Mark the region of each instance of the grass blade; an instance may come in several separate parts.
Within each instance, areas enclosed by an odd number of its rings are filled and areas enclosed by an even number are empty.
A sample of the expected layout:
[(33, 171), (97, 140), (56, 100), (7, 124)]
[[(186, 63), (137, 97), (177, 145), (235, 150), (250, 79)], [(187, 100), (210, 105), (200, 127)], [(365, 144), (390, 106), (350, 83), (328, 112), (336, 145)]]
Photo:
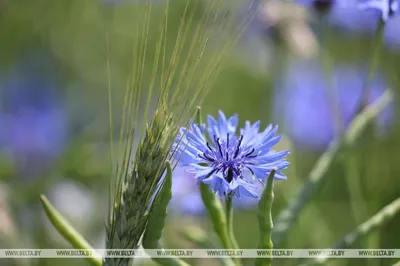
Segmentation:
[(368, 124), (382, 112), (393, 100), (393, 93), (389, 88), (381, 97), (372, 104), (364, 109), (352, 122), (345, 134), (343, 139), (335, 140), (332, 142), (327, 150), (317, 161), (310, 173), (307, 181), (303, 187), (295, 197), (290, 202), (288, 206), (278, 215), (275, 228), (272, 234), (273, 241), (277, 245), (285, 240), (290, 229), (292, 228), (303, 209), (308, 205), (314, 195), (319, 191), (326, 180), (325, 175), (338, 152), (343, 146), (352, 145), (361, 134)]
[[(392, 202), (384, 207), (380, 211), (360, 225), (352, 232), (347, 235), (338, 243), (337, 243), (333, 249), (345, 249), (350, 247), (357, 241), (362, 238), (367, 236), (375, 230), (383, 226), (397, 214), (400, 212), (400, 198), (398, 198)], [(301, 265), (304, 266), (321, 265), (325, 263), (332, 258), (328, 257), (316, 259), (314, 261)]]

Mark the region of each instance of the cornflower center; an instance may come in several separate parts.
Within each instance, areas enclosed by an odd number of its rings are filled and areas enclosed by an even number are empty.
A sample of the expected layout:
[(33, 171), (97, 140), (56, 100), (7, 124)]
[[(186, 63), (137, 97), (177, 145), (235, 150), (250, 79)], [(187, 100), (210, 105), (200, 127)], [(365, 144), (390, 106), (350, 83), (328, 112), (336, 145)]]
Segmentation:
[(250, 149), (243, 149), (242, 144), (243, 138), (243, 134), (237, 139), (230, 140), (230, 136), (231, 135), (227, 134), (226, 140), (222, 140), (214, 134), (214, 144), (212, 147), (207, 141), (207, 146), (208, 150), (205, 150), (202, 154), (198, 154), (198, 156), (207, 162), (213, 169), (209, 174), (209, 176), (221, 172), (226, 181), (230, 183), (235, 177), (243, 178), (242, 173), (243, 169), (248, 169), (253, 175), (254, 173), (249, 166), (253, 163), (245, 161), (257, 157), (257, 154), (254, 154), (255, 150), (254, 148)]
[(318, 11), (322, 13), (327, 13), (331, 8), (333, 4), (333, 0), (315, 0), (313, 3), (314, 8)]

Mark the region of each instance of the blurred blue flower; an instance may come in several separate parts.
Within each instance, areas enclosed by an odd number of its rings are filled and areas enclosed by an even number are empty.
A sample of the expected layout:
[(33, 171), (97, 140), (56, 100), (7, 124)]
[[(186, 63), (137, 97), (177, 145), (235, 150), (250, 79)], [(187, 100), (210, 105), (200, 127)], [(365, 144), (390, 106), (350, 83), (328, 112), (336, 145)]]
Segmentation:
[(220, 196), (224, 196), (231, 193), (240, 199), (241, 195), (257, 198), (259, 197), (257, 192), (258, 187), (253, 181), (257, 179), (262, 185), (272, 169), (277, 168), (275, 179), (287, 179), (279, 170), (285, 169), (289, 164), (284, 158), (288, 155), (288, 151), (277, 152), (270, 149), (281, 140), (281, 136), (275, 136), (277, 132), (277, 127), (268, 126), (263, 132), (259, 132), (260, 123), (259, 121), (253, 124), (247, 121), (244, 128), (240, 129), (240, 137), (236, 136), (238, 121), (238, 116), (234, 115), (227, 120), (224, 114), (220, 110), (218, 120), (211, 116), (208, 116), (208, 124), (207, 128), (209, 139), (207, 141), (204, 133), (206, 129), (205, 125), (197, 126), (194, 122), (189, 129), (181, 128), (179, 136), (177, 138), (178, 148), (177, 157), (180, 158), (179, 165), (188, 167), (190, 172), (195, 174), (196, 181), (211, 185), (209, 188)]
[[(275, 93), (275, 117), (283, 123), (286, 131), (295, 144), (305, 147), (315, 149), (320, 149), (325, 148), (335, 135), (335, 123), (333, 109), (332, 105), (333, 101), (329, 96), (334, 95), (337, 99), (340, 119), (346, 127), (355, 116), (362, 97), (362, 92), (367, 71), (363, 69), (354, 68), (349, 66), (337, 66), (333, 72), (333, 79), (334, 89), (328, 87), (321, 65), (314, 61), (295, 61), (290, 64), (282, 80), (276, 84)], [(372, 102), (382, 95), (387, 86), (379, 75), (375, 75), (375, 78), (371, 81), (368, 103)], [(377, 125), (381, 132), (388, 128), (393, 117), (393, 105), (384, 111), (377, 119)]]
[(347, 9), (351, 8), (360, 10), (362, 11), (371, 9), (376, 11), (380, 14), (381, 18), (385, 21), (391, 16), (395, 15), (399, 10), (399, 4), (398, 0), (296, 0), (295, 2), (306, 6), (307, 7), (314, 8), (318, 11), (324, 12), (328, 11), (333, 7), (341, 9)]
[(8, 71), (0, 75), (0, 152), (2, 152), (14, 162), (20, 173), (24, 176), (31, 176), (40, 172), (50, 161), (53, 158), (59, 154), (64, 146), (67, 134), (67, 116), (58, 96), (56, 84), (53, 77), (55, 74), (46, 57), (38, 56), (30, 58), (26, 58), (20, 61)]
[[(399, 12), (399, 1), (395, 0), (335, 0), (327, 17), (327, 19), (331, 25), (352, 33), (356, 32), (374, 34), (381, 18), (386, 20), (384, 35), (385, 43), (391, 47), (395, 48), (400, 46), (400, 16), (393, 16)], [(314, 0), (296, 0), (297, 3), (310, 7), (313, 5)]]
[(172, 190), (172, 197), (171, 201), (169, 205), (173, 212), (179, 213), (192, 214), (203, 214), (205, 210), (198, 187), (196, 183), (195, 174), (188, 172), (186, 167), (178, 167), (173, 171)]
[(358, 6), (361, 10), (365, 10), (372, 9), (379, 11), (381, 14), (382, 20), (387, 21), (390, 16), (392, 16), (398, 12), (399, 8), (399, 4), (398, 0), (363, 0), (365, 1), (360, 1), (360, 3)]

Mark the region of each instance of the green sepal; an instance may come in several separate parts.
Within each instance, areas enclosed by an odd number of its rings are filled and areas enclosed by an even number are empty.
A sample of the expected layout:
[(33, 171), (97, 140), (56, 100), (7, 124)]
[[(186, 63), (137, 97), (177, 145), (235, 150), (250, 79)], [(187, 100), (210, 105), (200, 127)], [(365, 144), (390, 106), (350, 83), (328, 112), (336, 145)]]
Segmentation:
[[(272, 230), (273, 226), (272, 213), (272, 206), (274, 198), (273, 187), (274, 177), (276, 170), (272, 170), (268, 177), (266, 185), (258, 205), (258, 220), (260, 232), (260, 240), (258, 246), (259, 249), (273, 249), (273, 243), (271, 237)], [(255, 266), (270, 266), (272, 261), (272, 257), (268, 257), (266, 258), (257, 258), (255, 262)]]

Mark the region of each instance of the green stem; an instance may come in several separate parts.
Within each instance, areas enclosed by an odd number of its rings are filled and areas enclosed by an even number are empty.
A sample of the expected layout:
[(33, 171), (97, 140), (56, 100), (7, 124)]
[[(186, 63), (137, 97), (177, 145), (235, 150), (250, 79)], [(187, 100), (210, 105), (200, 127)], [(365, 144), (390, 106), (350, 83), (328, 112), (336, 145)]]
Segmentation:
[[(206, 249), (215, 249), (216, 247), (214, 243), (207, 232), (203, 231), (200, 227), (192, 226), (184, 231), (183, 230), (183, 235), (185, 239), (195, 244), (201, 248)], [(233, 261), (229, 258), (221, 257), (222, 258), (218, 258), (223, 266), (234, 266), (234, 265)]]
[[(179, 258), (162, 258), (152, 257), (151, 259), (161, 265), (166, 266), (189, 266), (191, 265), (187, 263)], [(161, 250), (164, 248), (159, 244), (157, 242), (157, 245), (151, 248), (154, 249)]]
[[(215, 231), (222, 244), (225, 249), (233, 249), (235, 248), (231, 239), (228, 229), (228, 223), (226, 217), (224, 213), (222, 204), (219, 198), (209, 189), (208, 185), (204, 184), (205, 183), (200, 183), (200, 191), (203, 202), (206, 208), (212, 223)], [(237, 266), (241, 264), (239, 258), (232, 258)]]
[(373, 48), (370, 59), (367, 75), (362, 91), (362, 96), (357, 109), (359, 113), (366, 105), (367, 107), (368, 99), (371, 89), (370, 84), (374, 76), (375, 71), (379, 63), (380, 57), (380, 53), (382, 49), (384, 37), (384, 33), (385, 21), (381, 20), (380, 20), (377, 28), (374, 40)]
[[(53, 225), (57, 230), (74, 248), (79, 249), (88, 249), (92, 250), (93, 249), (90, 245), (74, 228), (55, 208), (48, 200), (44, 195), (41, 195), (41, 202), (44, 208), (46, 214), (48, 218)], [(102, 261), (99, 254), (94, 256), (86, 259), (88, 259), (93, 265), (98, 266), (102, 266)], [(94, 251), (91, 252), (95, 253)]]
[(225, 217), (221, 201), (217, 197), (209, 188), (207, 184), (201, 183), (200, 186), (200, 191), (203, 202), (207, 210), (215, 231), (217, 234), (224, 248), (229, 249), (233, 248), (229, 239), (229, 234), (228, 234), (226, 217)]
[(361, 187), (357, 161), (356, 155), (354, 151), (348, 151), (346, 156), (344, 158), (344, 163), (346, 167), (346, 180), (349, 191), (350, 197), (350, 202), (353, 214), (356, 222), (358, 223), (362, 221), (368, 214), (367, 209), (364, 203), (365, 202)]
[[(326, 88), (330, 105), (331, 105), (331, 113), (333, 118), (335, 131), (335, 136), (342, 138), (345, 131), (344, 130), (344, 123), (340, 111), (339, 98), (337, 94), (337, 90), (333, 74), (332, 60), (328, 50), (328, 45), (330, 37), (330, 27), (326, 25), (325, 20), (321, 22), (322, 28), (322, 32), (324, 32), (323, 43), (321, 46), (324, 47), (321, 57), (321, 61), (324, 69), (326, 82), (327, 84)], [(350, 202), (354, 216), (354, 217), (358, 224), (362, 218), (366, 216), (366, 208), (364, 204), (362, 204), (363, 198), (361, 188), (359, 182), (359, 178), (357, 166), (357, 160), (355, 157), (354, 151), (349, 147), (346, 152), (347, 156), (344, 156), (343, 164), (346, 170), (346, 180), (350, 196)]]
[[(349, 198), (351, 210), (356, 224), (358, 224), (368, 217), (368, 211), (363, 192), (360, 178), (361, 178), (358, 167), (358, 161), (356, 152), (350, 147), (346, 152), (346, 156), (343, 156), (343, 163), (345, 167), (346, 171), (346, 176), (345, 181), (346, 181), (349, 193)], [(361, 245), (360, 248), (374, 248), (374, 246), (370, 244), (373, 239), (370, 237), (366, 243), (362, 243), (362, 247)], [(366, 260), (366, 266), (370, 266), (377, 265), (378, 260)]]
[(342, 249), (349, 248), (354, 243), (361, 238), (366, 236), (372, 232), (385, 224), (399, 212), (400, 212), (400, 198), (393, 201), (380, 210), (380, 211), (370, 218), (363, 223), (358, 226), (355, 230), (344, 237), (343, 240), (336, 244), (335, 249)]
[[(358, 224), (363, 218), (367, 216), (367, 209), (364, 203), (365, 201), (362, 192), (361, 187), (360, 178), (357, 167), (357, 161), (354, 149), (351, 146), (347, 148), (346, 155), (348, 156), (344, 156), (344, 165), (345, 165), (347, 174), (346, 179), (348, 187), (350, 194), (350, 202), (355, 219)], [(385, 21), (380, 20), (377, 29), (374, 40), (373, 49), (371, 55), (367, 76), (362, 89), (362, 93), (361, 98), (356, 110), (359, 112), (367, 106), (369, 96), (371, 89), (370, 85), (374, 76), (375, 71), (379, 63), (380, 55), (382, 48), (383, 42)]]
[[(258, 218), (260, 233), (260, 241), (258, 247), (260, 249), (273, 249), (273, 244), (271, 236), (273, 227), (272, 212), (272, 206), (274, 198), (273, 185), (274, 177), (276, 170), (272, 170), (267, 180), (266, 188), (265, 188), (261, 198), (259, 202), (258, 213)], [(271, 266), (272, 261), (272, 257), (268, 257), (266, 258), (257, 258), (255, 262), (255, 266)]]
[(226, 218), (228, 231), (230, 239), (230, 241), (232, 242), (232, 246), (236, 249), (239, 249), (239, 246), (235, 238), (233, 227), (233, 195), (231, 194), (229, 194), (226, 199)]
[(329, 50), (328, 45), (330, 40), (331, 32), (330, 26), (328, 25), (326, 17), (322, 16), (320, 19), (320, 23), (322, 28), (321, 32), (324, 33), (321, 46), (325, 48), (321, 51), (321, 63), (323, 67), (326, 83), (326, 90), (333, 119), (335, 132), (335, 136), (341, 137), (344, 132), (344, 125), (342, 116), (340, 110), (338, 92), (333, 74), (334, 72), (332, 59)]
[[(200, 186), (200, 192), (203, 203), (206, 208), (212, 223), (215, 231), (222, 244), (225, 249), (234, 249), (235, 247), (229, 232), (227, 219), (224, 212), (221, 201), (209, 188), (209, 186), (201, 182), (199, 188)], [(202, 123), (201, 108), (197, 106), (196, 119), (196, 123), (199, 125), (203, 124)], [(239, 258), (232, 258), (232, 259), (236, 265), (241, 265)]]
[[(398, 198), (392, 202), (384, 207), (380, 211), (360, 225), (352, 232), (348, 234), (339, 242), (332, 249), (345, 249), (350, 247), (357, 241), (361, 238), (367, 236), (375, 230), (381, 227), (394, 217), (394, 216), (400, 212), (400, 198)], [(329, 257), (322, 258), (316, 259), (309, 263), (301, 265), (304, 266), (308, 266), (321, 265), (333, 258)]]
[(349, 145), (353, 144), (364, 130), (367, 125), (393, 100), (393, 93), (388, 89), (377, 101), (367, 107), (354, 119), (345, 133), (344, 138), (333, 141), (326, 152), (319, 158), (311, 171), (308, 179), (303, 187), (295, 197), (291, 200), (289, 204), (277, 217), (275, 229), (273, 233), (273, 239), (276, 245), (282, 242), (287, 236), (290, 229), (292, 228), (300, 214), (321, 188), (326, 180), (326, 173), (335, 157), (342, 145)]

